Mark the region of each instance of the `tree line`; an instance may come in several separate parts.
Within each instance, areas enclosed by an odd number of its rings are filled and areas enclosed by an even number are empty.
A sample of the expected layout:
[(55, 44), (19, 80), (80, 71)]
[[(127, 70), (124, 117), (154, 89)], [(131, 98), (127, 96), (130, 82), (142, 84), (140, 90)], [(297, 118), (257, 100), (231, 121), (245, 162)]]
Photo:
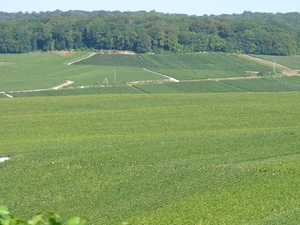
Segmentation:
[(161, 53), (168, 52), (185, 53), (211, 51), (222, 52), (236, 52), (248, 54), (287, 55), (300, 54), (300, 13), (281, 14), (244, 12), (243, 14), (223, 15), (216, 16), (212, 15), (192, 16), (181, 14), (166, 14), (153, 11), (121, 12), (95, 11), (91, 12), (79, 11), (70, 11), (64, 12), (57, 10), (52, 12), (28, 13), (8, 13), (0, 12), (0, 53), (22, 53), (34, 51), (47, 51), (79, 49), (112, 50), (128, 50), (140, 53), (150, 52)]

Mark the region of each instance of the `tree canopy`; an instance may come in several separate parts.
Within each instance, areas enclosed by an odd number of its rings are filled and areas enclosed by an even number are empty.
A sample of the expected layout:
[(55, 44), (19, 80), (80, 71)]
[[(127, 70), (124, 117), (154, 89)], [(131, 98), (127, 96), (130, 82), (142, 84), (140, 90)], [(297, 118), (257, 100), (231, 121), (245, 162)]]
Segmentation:
[(153, 11), (123, 12), (95, 11), (91, 12), (81, 11), (70, 11), (64, 12), (57, 10), (52, 12), (12, 13), (0, 12), (0, 53), (21, 53), (33, 51), (47, 51), (76, 49), (117, 50), (128, 50), (140, 53), (151, 52), (159, 53), (164, 52), (186, 53), (204, 51), (237, 52), (249, 54), (292, 55), (300, 53), (300, 13), (281, 14), (245, 12), (241, 14), (211, 16), (190, 16), (182, 14), (166, 14)]

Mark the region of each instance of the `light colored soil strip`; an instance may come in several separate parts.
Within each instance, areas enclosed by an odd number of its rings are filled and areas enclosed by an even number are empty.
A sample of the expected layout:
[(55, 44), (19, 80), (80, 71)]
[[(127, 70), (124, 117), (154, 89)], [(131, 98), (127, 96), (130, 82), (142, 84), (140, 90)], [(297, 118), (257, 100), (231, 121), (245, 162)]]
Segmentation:
[(227, 78), (207, 78), (207, 80), (221, 81), (226, 80), (235, 80), (250, 79), (258, 79), (261, 77), (229, 77)]
[(10, 160), (10, 157), (0, 157), (0, 163), (3, 163), (5, 161)]
[(170, 80), (168, 81), (176, 82), (180, 82), (180, 80), (178, 80), (172, 77), (159, 73), (145, 68), (143, 68), (143, 70), (156, 74), (167, 78)]
[(79, 59), (75, 61), (69, 63), (66, 65), (71, 65), (75, 63), (89, 58), (95, 55), (96, 54), (98, 53), (92, 53), (92, 54), (84, 58)]
[(74, 81), (71, 81), (67, 80), (66, 82), (60, 85), (56, 86), (51, 89), (56, 90), (58, 90), (59, 89), (67, 86), (74, 83)]
[[(66, 82), (60, 85), (47, 89), (42, 89), (28, 90), (12, 91), (7, 91), (10, 93), (21, 93), (36, 92), (44, 91), (53, 90), (57, 90), (61, 88), (66, 87), (66, 86), (74, 83), (74, 81), (69, 81), (67, 80)], [(3, 94), (10, 98), (13, 98), (13, 96), (8, 94), (4, 92), (0, 92), (0, 94)]]
[(5, 93), (3, 94), (5, 95), (9, 98), (13, 98), (13, 96), (9, 94)]

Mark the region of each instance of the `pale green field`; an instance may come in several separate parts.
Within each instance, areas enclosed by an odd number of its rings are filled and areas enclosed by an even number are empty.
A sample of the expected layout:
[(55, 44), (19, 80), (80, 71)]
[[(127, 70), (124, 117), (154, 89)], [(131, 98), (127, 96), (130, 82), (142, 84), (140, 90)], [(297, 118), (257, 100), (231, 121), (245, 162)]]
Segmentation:
[(104, 95), (23, 98), (15, 99), (0, 99), (0, 156), (11, 156), (11, 160), (0, 164), (0, 203), (7, 205), (13, 214), (22, 218), (29, 218), (35, 213), (44, 210), (53, 210), (63, 215), (64, 220), (76, 215), (89, 217), (89, 224), (299, 224), (300, 142), (300, 107), (298, 103), (300, 93), (212, 93), (210, 94)]
[(272, 62), (274, 62), (279, 63), (288, 67), (295, 70), (300, 70), (300, 56), (275, 56), (259, 55), (255, 55), (255, 57), (256, 57), (268, 60)]
[(77, 65), (67, 65), (68, 63), (78, 59), (83, 58), (91, 54), (90, 52), (76, 52), (73, 54), (64, 55), (52, 53), (35, 53), (14, 55), (10, 54), (0, 54), (0, 62), (6, 62), (0, 64), (0, 91), (13, 91), (39, 89), (47, 89), (62, 84), (67, 80), (71, 80), (75, 82), (71, 87), (90, 86), (95, 86), (102, 85), (105, 79), (107, 79), (109, 84), (122, 84), (126, 82), (146, 80), (161, 80), (165, 78), (156, 74), (148, 72), (139, 67), (101, 66)]

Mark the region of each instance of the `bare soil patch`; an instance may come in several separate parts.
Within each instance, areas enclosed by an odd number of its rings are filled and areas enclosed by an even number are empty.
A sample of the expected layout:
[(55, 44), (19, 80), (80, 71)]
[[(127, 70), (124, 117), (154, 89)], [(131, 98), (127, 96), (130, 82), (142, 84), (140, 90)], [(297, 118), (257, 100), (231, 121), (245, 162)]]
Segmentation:
[(67, 80), (66, 82), (60, 85), (53, 87), (52, 88), (52, 89), (57, 90), (61, 88), (63, 88), (69, 85), (74, 83), (74, 81), (71, 81)]
[(0, 66), (3, 66), (13, 64), (13, 62), (0, 62)]
[(74, 51), (53, 51), (52, 53), (58, 54), (62, 56), (70, 56), (74, 54)]
[(9, 160), (11, 158), (9, 157), (0, 157), (0, 163), (4, 163), (2, 162)]
[(131, 51), (128, 51), (124, 50), (126, 51), (116, 50), (101, 50), (96, 53), (103, 54), (116, 54), (131, 55), (136, 55), (136, 53)]

